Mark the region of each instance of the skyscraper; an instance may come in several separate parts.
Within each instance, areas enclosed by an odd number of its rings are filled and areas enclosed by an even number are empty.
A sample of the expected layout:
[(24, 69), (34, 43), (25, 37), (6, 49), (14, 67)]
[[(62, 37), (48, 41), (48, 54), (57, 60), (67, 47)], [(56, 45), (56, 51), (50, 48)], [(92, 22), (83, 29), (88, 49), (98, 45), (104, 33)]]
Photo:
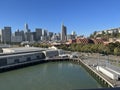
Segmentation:
[(3, 33), (3, 29), (0, 29), (0, 42), (2, 42), (3, 36), (1, 35), (3, 35), (2, 31)]
[(48, 30), (42, 30), (42, 34), (41, 39), (43, 41), (48, 41), (49, 40), (48, 35)]
[(24, 35), (25, 33), (25, 41), (31, 41), (31, 32), (28, 26), (28, 24), (25, 24), (25, 28), (24, 33), (25, 31)]
[(48, 34), (49, 39), (50, 41), (53, 35), (53, 32), (49, 32), (49, 36)]
[(67, 29), (65, 25), (64, 27), (63, 23), (61, 29), (62, 29), (61, 36), (61, 41), (65, 42), (67, 39)]
[(23, 31), (28, 32), (29, 28), (28, 29), (28, 24), (25, 24), (25, 30)]
[(22, 37), (22, 41), (25, 41), (25, 37), (23, 29), (22, 31), (17, 30), (16, 32), (15, 30), (15, 36), (21, 36)]
[(2, 29), (1, 34), (1, 42), (6, 43), (11, 43), (11, 27), (4, 27), (4, 29)]
[(48, 30), (42, 30), (42, 36), (43, 36), (47, 37), (48, 35)]
[(39, 28), (34, 29), (36, 30), (36, 38), (35, 39), (36, 41), (40, 41), (41, 39), (42, 34), (42, 30), (43, 29)]

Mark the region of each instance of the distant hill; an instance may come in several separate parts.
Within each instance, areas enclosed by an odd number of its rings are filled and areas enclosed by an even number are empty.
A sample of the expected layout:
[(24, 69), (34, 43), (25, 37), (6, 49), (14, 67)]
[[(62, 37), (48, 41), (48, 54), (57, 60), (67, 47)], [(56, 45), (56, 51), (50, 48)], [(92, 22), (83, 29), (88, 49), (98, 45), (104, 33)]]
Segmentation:
[(112, 29), (105, 30), (99, 31), (94, 31), (90, 36), (90, 38), (98, 38), (99, 37), (108, 41), (110, 37), (111, 38), (120, 38), (120, 28), (114, 28)]

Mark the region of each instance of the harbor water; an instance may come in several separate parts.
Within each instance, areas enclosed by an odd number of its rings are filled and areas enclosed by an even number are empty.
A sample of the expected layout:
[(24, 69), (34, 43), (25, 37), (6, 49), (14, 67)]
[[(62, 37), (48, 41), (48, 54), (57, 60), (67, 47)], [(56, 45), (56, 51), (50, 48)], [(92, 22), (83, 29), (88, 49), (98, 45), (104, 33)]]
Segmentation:
[(64, 62), (53, 62), (45, 63), (33, 66), (23, 68), (15, 70), (2, 73), (0, 73), (0, 90), (70, 90), (79, 89), (96, 88), (101, 88), (102, 86), (91, 76), (89, 74), (86, 70), (79, 65), (71, 62), (66, 62), (62, 61)]

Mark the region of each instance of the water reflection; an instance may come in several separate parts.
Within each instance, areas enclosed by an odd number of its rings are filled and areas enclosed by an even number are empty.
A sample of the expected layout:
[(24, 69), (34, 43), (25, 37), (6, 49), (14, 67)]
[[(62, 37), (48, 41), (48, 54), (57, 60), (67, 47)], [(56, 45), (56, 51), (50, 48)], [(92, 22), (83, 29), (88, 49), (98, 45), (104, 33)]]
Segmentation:
[(63, 68), (62, 67), (62, 63), (59, 63), (58, 66), (59, 69)]
[(34, 66), (29, 67), (16, 70), (0, 74), (0, 90), (68, 90), (84, 88), (93, 88), (102, 87), (79, 65), (73, 63), (67, 62), (54, 62), (52, 63), (46, 63)]
[(72, 68), (74, 66), (73, 63), (69, 63), (68, 66), (68, 67)]

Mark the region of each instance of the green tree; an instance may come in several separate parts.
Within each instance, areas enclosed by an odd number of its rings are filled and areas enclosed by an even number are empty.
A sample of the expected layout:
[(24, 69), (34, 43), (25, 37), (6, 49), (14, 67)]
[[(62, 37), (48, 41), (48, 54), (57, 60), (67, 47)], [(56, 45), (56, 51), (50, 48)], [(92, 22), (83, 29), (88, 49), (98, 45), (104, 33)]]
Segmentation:
[(106, 34), (105, 33), (105, 31), (102, 31), (102, 35)]
[(96, 35), (97, 33), (97, 31), (94, 31), (93, 35)]
[(91, 47), (91, 51), (95, 53), (98, 52), (98, 45), (92, 44)]
[(114, 55), (120, 55), (120, 48), (116, 47), (115, 49), (114, 47)]

